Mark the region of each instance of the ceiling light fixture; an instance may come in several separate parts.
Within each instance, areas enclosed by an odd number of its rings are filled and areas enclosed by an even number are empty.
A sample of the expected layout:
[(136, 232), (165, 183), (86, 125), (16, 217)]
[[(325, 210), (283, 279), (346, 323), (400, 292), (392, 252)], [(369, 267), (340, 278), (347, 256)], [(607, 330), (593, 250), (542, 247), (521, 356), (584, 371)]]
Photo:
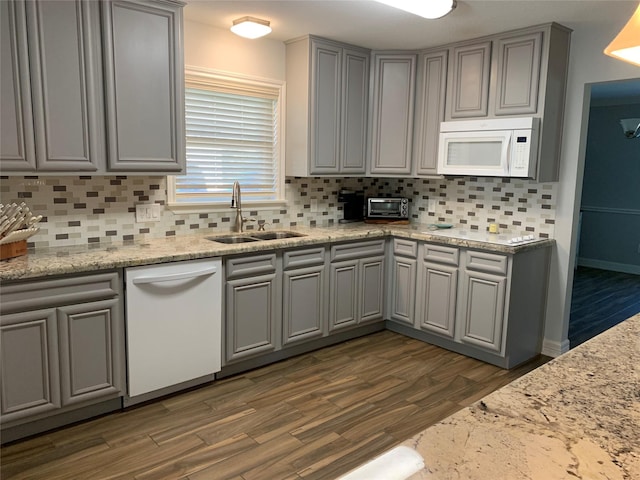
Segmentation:
[(246, 16), (241, 18), (234, 20), (231, 30), (234, 33), (245, 38), (252, 39), (260, 38), (272, 32), (269, 21), (249, 16)]
[(457, 2), (456, 0), (424, 0), (420, 1), (412, 0), (375, 0), (379, 2), (408, 12), (428, 19), (436, 19), (444, 16), (456, 8)]
[(625, 136), (630, 139), (633, 138), (640, 138), (640, 118), (630, 118), (626, 119), (621, 119), (620, 122)]
[(640, 4), (635, 12), (624, 27), (604, 51), (605, 54), (618, 59), (635, 65), (640, 67)]

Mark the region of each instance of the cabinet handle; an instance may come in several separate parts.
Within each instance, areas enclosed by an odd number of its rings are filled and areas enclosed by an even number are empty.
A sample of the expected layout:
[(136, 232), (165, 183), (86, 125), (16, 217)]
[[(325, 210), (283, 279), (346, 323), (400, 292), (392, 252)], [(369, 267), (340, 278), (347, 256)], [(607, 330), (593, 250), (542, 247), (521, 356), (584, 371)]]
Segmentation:
[(153, 276), (148, 276), (138, 277), (133, 279), (133, 284), (145, 284), (178, 280), (195, 278), (216, 273), (217, 269), (214, 265), (213, 267), (208, 267), (200, 270), (190, 271), (178, 273)]

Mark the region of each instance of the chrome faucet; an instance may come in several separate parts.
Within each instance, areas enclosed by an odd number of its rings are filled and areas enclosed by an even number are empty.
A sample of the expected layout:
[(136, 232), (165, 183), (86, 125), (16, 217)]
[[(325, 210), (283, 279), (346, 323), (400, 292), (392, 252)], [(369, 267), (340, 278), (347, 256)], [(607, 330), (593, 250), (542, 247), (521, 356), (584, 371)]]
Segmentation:
[(236, 208), (236, 213), (235, 226), (234, 228), (236, 232), (241, 233), (243, 232), (243, 226), (244, 220), (242, 216), (241, 203), (241, 189), (240, 185), (238, 181), (234, 181), (232, 191), (231, 208)]

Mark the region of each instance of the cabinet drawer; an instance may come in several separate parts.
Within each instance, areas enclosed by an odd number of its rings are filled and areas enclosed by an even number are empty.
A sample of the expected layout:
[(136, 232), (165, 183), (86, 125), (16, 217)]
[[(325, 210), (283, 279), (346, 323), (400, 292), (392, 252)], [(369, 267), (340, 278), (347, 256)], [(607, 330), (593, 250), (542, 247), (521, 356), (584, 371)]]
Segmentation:
[(393, 241), (393, 251), (394, 255), (398, 255), (411, 258), (417, 258), (417, 242), (409, 240), (394, 238)]
[(384, 255), (384, 239), (379, 240), (351, 243), (347, 244), (333, 245), (331, 248), (331, 262), (382, 255)]
[(245, 256), (226, 259), (226, 278), (229, 279), (247, 276), (252, 276), (272, 273), (276, 271), (276, 253), (263, 255)]
[(467, 251), (466, 264), (467, 269), (481, 271), (490, 273), (507, 274), (507, 256), (494, 254), (485, 252)]
[(457, 248), (430, 244), (424, 244), (423, 258), (426, 260), (437, 263), (448, 265), (459, 266), (459, 251)]
[(324, 263), (325, 255), (325, 251), (324, 247), (319, 247), (317, 248), (288, 251), (284, 252), (283, 257), (283, 266), (284, 270), (295, 268), (298, 268), (316, 265)]
[(97, 300), (113, 298), (119, 295), (120, 289), (120, 280), (117, 272), (106, 273), (73, 277), (68, 277), (52, 280), (31, 281), (22, 283), (2, 285), (2, 301), (0, 308), (2, 314), (80, 303)]

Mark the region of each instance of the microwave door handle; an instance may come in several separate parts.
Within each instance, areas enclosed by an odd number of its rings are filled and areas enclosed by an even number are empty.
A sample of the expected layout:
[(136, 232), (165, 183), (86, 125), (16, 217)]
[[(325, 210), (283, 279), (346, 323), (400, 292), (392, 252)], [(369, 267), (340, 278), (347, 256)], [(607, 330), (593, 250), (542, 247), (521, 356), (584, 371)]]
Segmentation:
[(503, 144), (503, 153), (502, 151), (503, 156), (506, 160), (505, 171), (503, 172), (507, 175), (509, 175), (511, 171), (511, 151), (512, 153), (511, 145), (513, 134), (512, 132), (508, 132), (507, 139)]

